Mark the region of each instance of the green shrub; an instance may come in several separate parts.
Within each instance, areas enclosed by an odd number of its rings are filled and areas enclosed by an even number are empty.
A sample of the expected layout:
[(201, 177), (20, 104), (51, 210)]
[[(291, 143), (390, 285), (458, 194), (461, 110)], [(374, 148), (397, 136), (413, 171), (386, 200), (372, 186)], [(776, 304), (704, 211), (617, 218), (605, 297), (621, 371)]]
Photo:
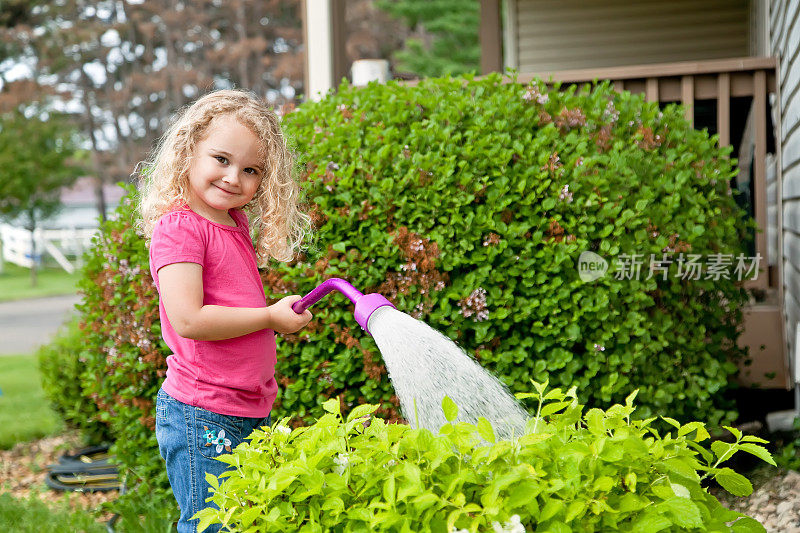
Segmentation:
[(85, 398), (80, 378), (84, 365), (79, 354), (85, 349), (85, 339), (77, 319), (74, 319), (61, 328), (50, 343), (41, 347), (37, 353), (38, 363), (43, 390), (53, 409), (69, 427), (80, 429), (90, 443), (100, 443), (110, 440), (108, 425), (100, 420), (98, 406)]
[(756, 521), (724, 508), (700, 483), (710, 477), (736, 496), (750, 495), (752, 487), (747, 479), (722, 464), (737, 451), (746, 451), (774, 465), (771, 455), (759, 443), (767, 442), (732, 429), (736, 443), (713, 442), (708, 450), (700, 444), (710, 436), (700, 421), (682, 425), (669, 418), (663, 419), (676, 430), (663, 435), (650, 426), (654, 419), (634, 420), (633, 394), (604, 412), (596, 407), (585, 412), (574, 391), (546, 390), (547, 385), (536, 384), (537, 415), (528, 422), (527, 432), (516, 441), (496, 441), (490, 423), (482, 418), (476, 426), (454, 422), (458, 408), (446, 397), (442, 405), (449, 422), (438, 435), (371, 417), (377, 405), (359, 405), (343, 420), (337, 398), (324, 403), (327, 413), (313, 426), (289, 430), (286, 419), (255, 431), (252, 438), (218, 459), (236, 468), (218, 479), (209, 474), (213, 501), (220, 507), (199, 511), (200, 530), (213, 523), (221, 523), (238, 532), (368, 532), (532, 531), (568, 532), (618, 531), (765, 531)]
[[(285, 118), (284, 125), (304, 163), (305, 188), (312, 203), (318, 238), (316, 250), (291, 266), (278, 266), (267, 291), (305, 293), (329, 277), (344, 277), (365, 292), (381, 292), (397, 306), (451, 337), (516, 392), (532, 379), (577, 386), (583, 401), (603, 406), (640, 389), (640, 416), (667, 413), (682, 420), (702, 417), (714, 424), (736, 417), (723, 396), (742, 350), (735, 345), (746, 293), (731, 279), (679, 279), (674, 263), (668, 279), (646, 279), (646, 264), (640, 280), (615, 279), (613, 260), (628, 254), (695, 253), (738, 254), (750, 228), (726, 187), (736, 169), (713, 137), (689, 127), (679, 106), (659, 107), (629, 93), (615, 94), (608, 84), (549, 92), (540, 81), (527, 86), (503, 83), (497, 74), (482, 79), (427, 79), (414, 86), (391, 83), (358, 89), (344, 85), (320, 102), (306, 103)], [(312, 309), (317, 321), (297, 335), (284, 335), (277, 367), (284, 387), (275, 409), (281, 413), (320, 416), (323, 399), (341, 394), (345, 407), (367, 402), (392, 407), (393, 393), (373, 340), (357, 331), (351, 307), (336, 296)], [(609, 275), (588, 284), (579, 279), (577, 263), (582, 251), (595, 251), (611, 264)]]
[(119, 464), (130, 492), (123, 496), (123, 501), (137, 498), (141, 490), (156, 502), (169, 502), (172, 498), (164, 465), (159, 456), (155, 432), (155, 397), (166, 371), (166, 356), (171, 352), (161, 338), (157, 294), (148, 266), (148, 252), (144, 240), (137, 235), (133, 223), (135, 219), (134, 190), (130, 187), (129, 194), (122, 201), (113, 218), (103, 224), (88, 253), (80, 285), (84, 297), (78, 306), (84, 345), (79, 355), (84, 367), (79, 381), (84, 398), (95, 406), (98, 420), (106, 424), (114, 441), (111, 451)]

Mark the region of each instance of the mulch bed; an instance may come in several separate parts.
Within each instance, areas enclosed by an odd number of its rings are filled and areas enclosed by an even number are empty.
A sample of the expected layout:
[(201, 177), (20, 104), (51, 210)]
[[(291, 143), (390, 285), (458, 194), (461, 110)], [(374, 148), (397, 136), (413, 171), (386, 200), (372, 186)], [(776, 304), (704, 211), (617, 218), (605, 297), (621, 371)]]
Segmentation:
[[(81, 448), (82, 444), (79, 432), (68, 432), (63, 434), (25, 443), (19, 443), (10, 450), (0, 450), (0, 492), (9, 493), (16, 498), (25, 499), (32, 495), (49, 504), (59, 504), (66, 501), (73, 510), (79, 508), (92, 512), (96, 511), (101, 504), (118, 498), (118, 491), (96, 492), (66, 492), (51, 490), (45, 483), (48, 465), (58, 463), (60, 457), (65, 453)], [(100, 515), (99, 519), (108, 520), (112, 515), (106, 512)]]

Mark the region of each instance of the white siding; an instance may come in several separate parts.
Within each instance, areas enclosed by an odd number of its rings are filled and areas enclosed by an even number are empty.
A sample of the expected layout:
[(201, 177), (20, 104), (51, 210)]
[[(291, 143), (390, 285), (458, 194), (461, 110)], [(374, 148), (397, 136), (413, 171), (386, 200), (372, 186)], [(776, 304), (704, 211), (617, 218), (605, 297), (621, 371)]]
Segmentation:
[(769, 19), (770, 23), (769, 34), (771, 53), (779, 58), (780, 66), (778, 85), (780, 89), (780, 129), (781, 157), (780, 161), (782, 180), (783, 214), (783, 258), (784, 304), (786, 320), (786, 337), (788, 342), (790, 359), (794, 365), (795, 351), (795, 332), (800, 316), (800, 95), (797, 90), (800, 85), (800, 61), (797, 54), (800, 47), (799, 0), (775, 0), (770, 3)]
[(513, 20), (516, 25), (512, 34), (517, 36), (515, 50), (519, 72), (534, 72), (709, 59), (750, 56), (750, 2), (745, 0), (615, 0), (513, 0), (507, 4), (515, 12), (505, 20)]

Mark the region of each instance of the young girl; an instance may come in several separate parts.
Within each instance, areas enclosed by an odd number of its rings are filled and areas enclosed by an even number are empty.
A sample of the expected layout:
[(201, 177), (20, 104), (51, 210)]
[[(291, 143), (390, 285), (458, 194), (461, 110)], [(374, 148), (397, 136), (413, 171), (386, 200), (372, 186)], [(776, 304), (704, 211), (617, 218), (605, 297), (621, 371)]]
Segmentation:
[(142, 230), (150, 236), (150, 269), (160, 295), (161, 334), (173, 353), (167, 359), (168, 371), (156, 401), (156, 436), (171, 485), (180, 508), (179, 532), (195, 531), (198, 521), (189, 519), (207, 505), (208, 489), (205, 473), (220, 475), (228, 466), (215, 458), (236, 446), (257, 427), (270, 423), (269, 414), (278, 390), (274, 374), (276, 359), (275, 333), (294, 333), (310, 321), (311, 313), (296, 314), (290, 307), (301, 296), (291, 295), (268, 307), (257, 267), (271, 257), (281, 261), (290, 261), (308, 230), (308, 217), (298, 210), (299, 187), (291, 176), (291, 162), (276, 115), (261, 101), (245, 91), (227, 90), (207, 94), (177, 115), (142, 174)]

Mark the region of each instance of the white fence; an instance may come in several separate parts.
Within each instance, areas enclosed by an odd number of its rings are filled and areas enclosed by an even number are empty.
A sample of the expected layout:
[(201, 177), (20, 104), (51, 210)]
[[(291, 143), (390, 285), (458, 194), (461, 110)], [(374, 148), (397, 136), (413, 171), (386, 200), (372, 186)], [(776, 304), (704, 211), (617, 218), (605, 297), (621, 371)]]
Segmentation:
[[(0, 224), (0, 240), (2, 244), (2, 254), (4, 260), (30, 269), (35, 263), (40, 265), (43, 253), (49, 254), (67, 273), (73, 273), (80, 264), (83, 253), (90, 247), (92, 238), (98, 229), (38, 229), (33, 232), (33, 238), (36, 244), (36, 257), (33, 256), (32, 245), (32, 236), (30, 231), (6, 224)], [(74, 262), (70, 261), (69, 257), (74, 257)]]

